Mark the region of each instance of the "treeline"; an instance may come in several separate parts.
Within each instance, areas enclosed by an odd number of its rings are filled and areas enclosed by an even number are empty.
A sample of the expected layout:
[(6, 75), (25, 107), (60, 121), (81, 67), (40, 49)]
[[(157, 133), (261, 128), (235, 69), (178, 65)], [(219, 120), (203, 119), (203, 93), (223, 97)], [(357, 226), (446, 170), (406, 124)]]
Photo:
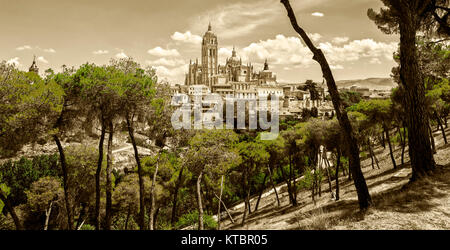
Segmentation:
[[(34, 158), (7, 162), (0, 167), (0, 227), (7, 229), (126, 229), (177, 229), (196, 224), (199, 229), (220, 229), (221, 217), (216, 221), (211, 216), (223, 212), (233, 221), (227, 208), (240, 201), (244, 202), (244, 213), (240, 223), (244, 225), (246, 217), (257, 210), (264, 190), (273, 189), (277, 200), (275, 206), (282, 205), (276, 189), (277, 184), (286, 183), (289, 202), (293, 207), (298, 205), (298, 192), (302, 189), (310, 190), (313, 201), (324, 192), (322, 183), (327, 183), (329, 193), (334, 200), (339, 200), (339, 179), (342, 175), (354, 181), (361, 210), (371, 206), (371, 199), (361, 170), (360, 158), (371, 157), (373, 168), (379, 167), (374, 149), (377, 144), (389, 148), (393, 169), (399, 164), (392, 153), (397, 145), (402, 148), (401, 165), (407, 161), (406, 148), (412, 168), (412, 182), (431, 173), (436, 166), (433, 156), (435, 149), (432, 133), (433, 125), (442, 132), (445, 142), (450, 92), (448, 76), (450, 55), (445, 25), (437, 21), (447, 1), (383, 1), (387, 7), (380, 14), (369, 10), (369, 15), (384, 32), (399, 32), (401, 36), (399, 52), (393, 56), (400, 64), (392, 73), (399, 86), (388, 100), (362, 100), (353, 93), (338, 93), (327, 59), (298, 24), (288, 0), (282, 0), (294, 28), (311, 50), (322, 69), (336, 113), (322, 119), (315, 118), (317, 111), (305, 112), (305, 121), (284, 121), (279, 137), (272, 141), (261, 141), (259, 133), (227, 130), (174, 130), (170, 120), (173, 112), (168, 84), (159, 83), (155, 72), (150, 68), (143, 68), (131, 59), (113, 60), (107, 65), (84, 64), (77, 69), (64, 67), (61, 74), (48, 70), (43, 78), (32, 72), (24, 72), (4, 62), (0, 64), (0, 157), (7, 158), (15, 156), (24, 145), (53, 143), (58, 150), (56, 155), (41, 155)], [(133, 147), (134, 167), (123, 172), (113, 171), (121, 166), (113, 166), (114, 137), (125, 132)], [(68, 139), (84, 135), (97, 145), (68, 146)], [(146, 146), (155, 154), (143, 158), (139, 151), (142, 137), (148, 138), (153, 144)], [(417, 32), (426, 30), (431, 32), (423, 37), (417, 37)], [(253, 196), (257, 198), (255, 207), (249, 202)], [(318, 92), (310, 88), (311, 96)], [(445, 38), (437, 41), (438, 35)], [(332, 180), (336, 183), (332, 190)]]

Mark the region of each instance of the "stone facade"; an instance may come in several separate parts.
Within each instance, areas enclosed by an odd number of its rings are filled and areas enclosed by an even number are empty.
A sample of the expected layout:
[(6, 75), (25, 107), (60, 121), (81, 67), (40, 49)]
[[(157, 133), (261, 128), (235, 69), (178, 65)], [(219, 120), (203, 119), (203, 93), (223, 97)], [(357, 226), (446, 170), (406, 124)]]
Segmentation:
[(245, 64), (242, 63), (242, 59), (238, 57), (236, 50), (233, 47), (232, 56), (226, 59), (225, 65), (220, 65), (218, 62), (218, 41), (217, 37), (212, 31), (211, 25), (209, 25), (207, 31), (203, 36), (201, 48), (201, 62), (200, 64), (197, 58), (194, 63), (191, 59), (185, 79), (185, 85), (203, 85), (214, 91), (214, 90), (218, 90), (219, 92), (228, 93), (230, 89), (239, 90), (250, 90), (249, 84), (258, 86), (263, 85), (276, 85), (277, 83), (275, 74), (269, 70), (269, 66), (266, 59), (263, 70), (256, 73), (253, 66), (251, 63)]

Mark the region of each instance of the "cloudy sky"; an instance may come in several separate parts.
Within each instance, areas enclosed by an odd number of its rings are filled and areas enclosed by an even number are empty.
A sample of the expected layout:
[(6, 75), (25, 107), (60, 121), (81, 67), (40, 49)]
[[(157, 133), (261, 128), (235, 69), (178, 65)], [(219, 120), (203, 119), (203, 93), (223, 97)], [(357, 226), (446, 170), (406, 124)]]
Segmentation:
[[(166, 79), (173, 83), (183, 83), (189, 60), (199, 58), (201, 38), (210, 22), (219, 40), (219, 63), (223, 64), (235, 45), (244, 64), (251, 61), (259, 71), (265, 59), (268, 59), (271, 68), (277, 75), (280, 82), (299, 82), (307, 79), (322, 80), (320, 67), (311, 59), (312, 55), (291, 27), (284, 8), (278, 0), (89, 0), (0, 0), (0, 59), (16, 64), (21, 69), (28, 69), (35, 54), (42, 73), (47, 67), (59, 71), (63, 64), (76, 67), (87, 62), (106, 64), (110, 58), (132, 57), (143, 65), (155, 67), (160, 78)], [(339, 80), (375, 77), (389, 77), (390, 71), (395, 64), (392, 59), (392, 53), (397, 49), (398, 37), (381, 33), (366, 15), (368, 8), (379, 9), (382, 5), (380, 0), (290, 0), (300, 24), (310, 35), (316, 45), (324, 51), (332, 67), (335, 78)]]

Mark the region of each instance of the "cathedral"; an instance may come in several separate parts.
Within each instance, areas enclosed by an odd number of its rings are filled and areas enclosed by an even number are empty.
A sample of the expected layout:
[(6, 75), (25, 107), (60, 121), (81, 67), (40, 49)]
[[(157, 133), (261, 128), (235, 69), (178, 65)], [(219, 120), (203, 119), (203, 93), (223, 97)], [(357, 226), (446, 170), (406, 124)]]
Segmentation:
[(189, 71), (186, 75), (185, 82), (185, 86), (199, 85), (203, 85), (209, 88), (213, 92), (217, 92), (215, 90), (231, 88), (236, 89), (249, 88), (249, 85), (258, 86), (266, 85), (275, 86), (277, 85), (276, 76), (269, 70), (269, 66), (266, 59), (263, 70), (256, 73), (253, 66), (250, 62), (246, 65), (243, 64), (241, 58), (238, 58), (235, 48), (233, 47), (232, 56), (226, 60), (225, 65), (220, 65), (218, 61), (218, 41), (217, 37), (212, 31), (211, 24), (209, 24), (207, 32), (203, 35), (201, 50), (201, 63), (200, 65), (198, 59), (194, 62), (190, 61), (189, 66)]

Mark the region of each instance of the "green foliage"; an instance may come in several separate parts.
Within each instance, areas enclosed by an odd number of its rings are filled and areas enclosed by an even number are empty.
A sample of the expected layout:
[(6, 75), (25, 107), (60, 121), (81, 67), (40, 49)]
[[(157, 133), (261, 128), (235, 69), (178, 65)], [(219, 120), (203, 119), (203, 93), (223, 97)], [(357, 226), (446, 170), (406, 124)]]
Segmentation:
[(63, 199), (63, 192), (59, 178), (48, 176), (41, 178), (37, 181), (32, 184), (30, 190), (26, 191), (27, 199), (27, 206), (29, 206), (31, 211), (42, 212), (47, 211), (50, 202), (57, 202)]
[[(7, 197), (10, 193), (10, 189), (6, 184), (2, 183), (0, 183), (0, 191)], [(0, 214), (1, 214), (5, 204), (4, 204), (2, 200), (0, 200)]]
[(9, 187), (10, 191), (10, 199), (13, 205), (25, 204), (27, 200), (25, 190), (29, 189), (32, 183), (46, 176), (51, 176), (58, 177), (60, 173), (58, 162), (58, 155), (40, 155), (42, 156), (37, 156), (30, 159), (23, 157), (19, 160), (14, 162), (10, 161), (0, 166), (1, 178), (0, 183), (2, 183)]
[(358, 103), (362, 100), (362, 96), (359, 92), (349, 91), (341, 91), (340, 94), (341, 99), (344, 106), (346, 108)]
[(0, 65), (0, 94), (1, 98), (0, 107), (0, 156), (9, 156), (13, 155), (24, 145), (28, 143), (36, 142), (41, 139), (44, 139), (54, 132), (52, 125), (57, 118), (62, 108), (64, 91), (59, 85), (52, 81), (47, 83), (38, 75), (34, 73), (24, 72), (17, 69), (2, 62)]
[(79, 229), (82, 230), (95, 230), (95, 226), (88, 224), (83, 224), (81, 228)]
[[(198, 220), (199, 216), (197, 209), (181, 216), (177, 223), (176, 224), (176, 228), (180, 229), (198, 224)], [(216, 229), (217, 227), (217, 223), (215, 219), (210, 215), (205, 213), (203, 216), (204, 225), (205, 229), (210, 229), (208, 230)]]

